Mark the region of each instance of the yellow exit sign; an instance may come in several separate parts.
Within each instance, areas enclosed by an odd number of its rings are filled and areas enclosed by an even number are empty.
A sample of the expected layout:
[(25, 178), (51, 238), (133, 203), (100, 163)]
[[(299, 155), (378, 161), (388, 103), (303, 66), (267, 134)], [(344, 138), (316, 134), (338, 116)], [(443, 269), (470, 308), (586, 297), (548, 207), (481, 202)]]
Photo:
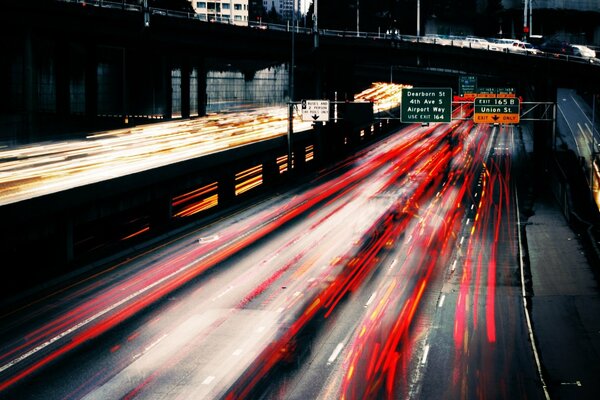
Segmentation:
[(517, 98), (497, 98), (477, 97), (474, 101), (474, 106), (473, 123), (491, 123), (514, 124), (518, 124), (520, 121), (520, 100)]
[(513, 124), (517, 124), (520, 122), (520, 118), (519, 114), (473, 114), (473, 122), (478, 123), (490, 123)]

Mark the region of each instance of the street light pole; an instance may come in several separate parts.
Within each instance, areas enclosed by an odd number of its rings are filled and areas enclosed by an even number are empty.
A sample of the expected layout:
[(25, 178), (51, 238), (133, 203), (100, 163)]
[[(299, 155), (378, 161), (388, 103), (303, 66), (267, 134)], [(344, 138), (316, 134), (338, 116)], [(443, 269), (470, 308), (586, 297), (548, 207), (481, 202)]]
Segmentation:
[(287, 169), (290, 174), (293, 168), (292, 157), (292, 147), (291, 143), (293, 131), (293, 120), (294, 96), (295, 54), (295, 29), (296, 19), (295, 0), (294, 0), (293, 4), (292, 15), (292, 49), (290, 70), (290, 74), (289, 78), (290, 86), (289, 94), (290, 98), (288, 105), (288, 121), (287, 140), (288, 150)]
[(526, 38), (528, 27), (528, 0), (525, 0), (524, 3), (523, 25), (523, 37)]
[(357, 38), (359, 35), (360, 30), (359, 25), (359, 0), (357, 0), (356, 11), (356, 20), (357, 20), (356, 24)]
[(417, 0), (417, 11), (416, 30), (416, 36), (420, 36), (420, 0)]
[(318, 0), (314, 0), (314, 5), (313, 26), (314, 46), (315, 49), (319, 47), (318, 28)]
[(533, 35), (532, 24), (532, 12), (533, 0), (529, 0), (529, 36), (531, 37), (532, 33)]

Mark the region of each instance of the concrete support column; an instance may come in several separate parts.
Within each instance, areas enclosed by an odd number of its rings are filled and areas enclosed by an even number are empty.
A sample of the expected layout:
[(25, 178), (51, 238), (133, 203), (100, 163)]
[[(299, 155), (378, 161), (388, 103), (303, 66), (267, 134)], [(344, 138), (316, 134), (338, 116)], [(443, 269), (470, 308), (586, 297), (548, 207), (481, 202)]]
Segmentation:
[(165, 55), (162, 58), (162, 76), (164, 91), (164, 110), (163, 119), (171, 119), (173, 111), (172, 96), (171, 73), (171, 64)]
[(265, 187), (271, 187), (276, 185), (280, 183), (280, 176), (278, 167), (276, 159), (276, 156), (263, 162), (262, 166), (263, 166), (262, 175), (263, 173), (263, 182)]
[(305, 161), (306, 157), (306, 152), (305, 143), (292, 143), (292, 149), (294, 160), (294, 168), (293, 170), (294, 174), (298, 175), (303, 173), (307, 166)]
[(98, 65), (96, 47), (94, 44), (89, 44), (86, 50), (85, 69), (85, 113), (89, 121), (90, 120), (95, 120), (97, 116), (98, 106), (98, 78), (97, 74), (98, 69)]
[(64, 257), (67, 264), (73, 263), (74, 257), (74, 234), (73, 223), (72, 218), (68, 217), (63, 219), (62, 224), (63, 222), (63, 234), (65, 250)]
[(182, 118), (190, 118), (190, 79), (191, 69), (189, 60), (186, 59), (182, 64), (181, 71), (181, 108)]
[(235, 173), (233, 169), (229, 169), (229, 170), (222, 172), (218, 179), (218, 198), (219, 208), (227, 207), (232, 204), (235, 199)]
[(66, 40), (58, 40), (55, 48), (56, 68), (55, 72), (56, 74), (56, 110), (59, 118), (66, 118), (70, 112), (70, 92), (69, 88), (70, 82), (70, 56), (69, 45)]
[(23, 85), (24, 107), (23, 130), (22, 139), (26, 142), (32, 141), (35, 130), (34, 122), (35, 124), (34, 113), (35, 108), (34, 81), (35, 73), (34, 69), (33, 48), (32, 33), (31, 28), (27, 28), (25, 33), (24, 42), (23, 67)]
[(206, 115), (207, 101), (207, 72), (206, 68), (204, 64), (204, 60), (201, 60), (197, 66), (197, 81), (198, 115), (201, 117)]
[(170, 222), (172, 217), (172, 197), (170, 193), (164, 193), (159, 198), (151, 202), (150, 221), (150, 225), (151, 229), (156, 229), (160, 230), (167, 226)]

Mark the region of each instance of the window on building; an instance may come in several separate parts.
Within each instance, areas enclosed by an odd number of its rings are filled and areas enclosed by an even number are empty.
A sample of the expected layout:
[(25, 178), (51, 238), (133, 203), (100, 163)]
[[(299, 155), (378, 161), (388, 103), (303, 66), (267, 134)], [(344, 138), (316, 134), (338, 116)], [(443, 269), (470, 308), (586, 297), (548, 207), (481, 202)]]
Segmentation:
[(205, 9), (206, 7), (206, 2), (197, 2), (196, 4), (196, 8), (201, 9)]
[(222, 9), (225, 10), (230, 10), (230, 4), (228, 3), (222, 3)]
[(234, 18), (235, 21), (242, 21), (242, 17), (239, 15), (235, 15)]
[(235, 5), (234, 3), (234, 10), (241, 11), (242, 9), (242, 4), (240, 4), (236, 3)]

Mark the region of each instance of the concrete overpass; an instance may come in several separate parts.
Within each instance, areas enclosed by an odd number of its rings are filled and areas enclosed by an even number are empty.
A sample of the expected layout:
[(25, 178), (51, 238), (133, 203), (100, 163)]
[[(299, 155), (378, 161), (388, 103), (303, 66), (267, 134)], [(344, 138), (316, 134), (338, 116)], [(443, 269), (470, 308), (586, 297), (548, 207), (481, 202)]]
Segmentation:
[(357, 36), (340, 32), (321, 31), (316, 48), (313, 33), (298, 32), (293, 38), (291, 32), (258, 29), (202, 22), (189, 15), (129, 6), (124, 2), (68, 2), (41, 0), (25, 2), (12, 0), (4, 2), (0, 22), (0, 40), (4, 54), (0, 62), (2, 98), (0, 105), (0, 122), (4, 136), (0, 140), (23, 142), (42, 139), (49, 135), (117, 127), (132, 123), (204, 114), (206, 107), (206, 71), (211, 70), (240, 70), (249, 81), (257, 70), (274, 65), (291, 64), (293, 40), (295, 98), (348, 98), (375, 80), (388, 81), (391, 77), (399, 82), (443, 85), (457, 89), (457, 76), (464, 74), (478, 75), (481, 81), (517, 87), (522, 94), (532, 87), (532, 101), (553, 101), (556, 86), (600, 90), (600, 66), (571, 60), (439, 45), (415, 37)]

